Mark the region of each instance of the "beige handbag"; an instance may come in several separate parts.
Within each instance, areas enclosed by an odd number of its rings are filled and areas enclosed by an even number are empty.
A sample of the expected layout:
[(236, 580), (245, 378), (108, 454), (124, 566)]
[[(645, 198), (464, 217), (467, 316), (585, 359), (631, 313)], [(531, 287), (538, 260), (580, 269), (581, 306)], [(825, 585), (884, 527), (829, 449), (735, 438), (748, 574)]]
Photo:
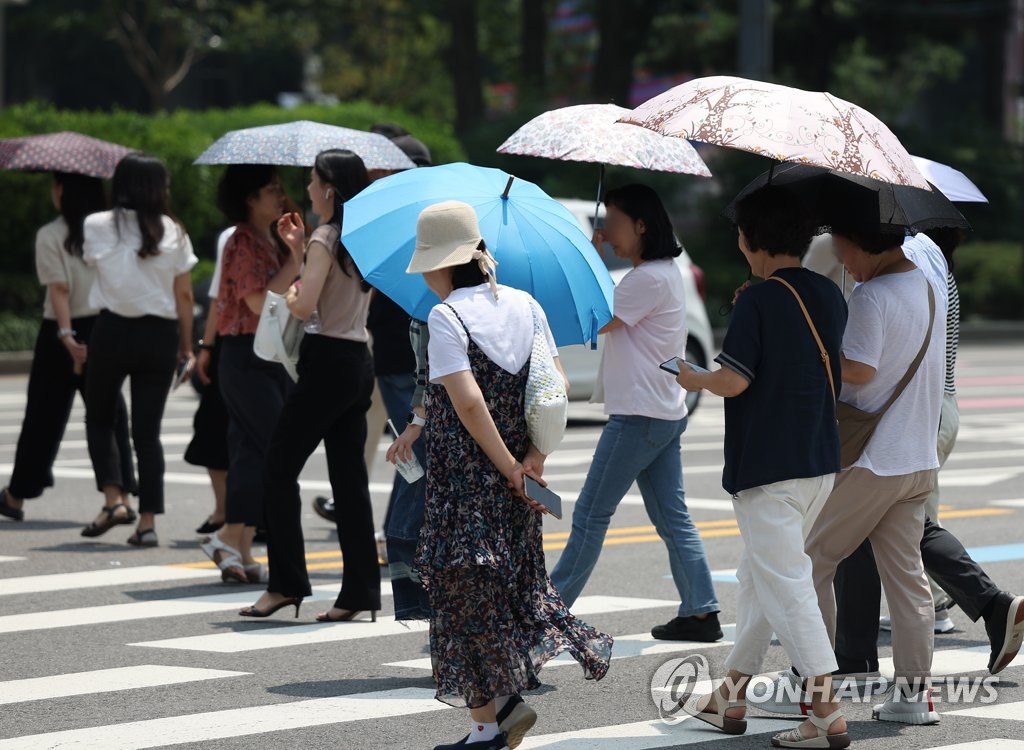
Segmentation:
[[(905, 374), (881, 409), (876, 412), (869, 412), (837, 400), (836, 407), (840, 445), (841, 468), (848, 468), (861, 456), (881, 419), (886, 412), (902, 393), (917, 371), (928, 347), (933, 329), (935, 306), (934, 294), (929, 282), (927, 286), (929, 305), (929, 326), (923, 343), (917, 355)], [(800, 296), (790, 284), (779, 277), (770, 276), (787, 287), (796, 298), (815, 339), (825, 365), (834, 399), (836, 392), (828, 355), (808, 312)]]

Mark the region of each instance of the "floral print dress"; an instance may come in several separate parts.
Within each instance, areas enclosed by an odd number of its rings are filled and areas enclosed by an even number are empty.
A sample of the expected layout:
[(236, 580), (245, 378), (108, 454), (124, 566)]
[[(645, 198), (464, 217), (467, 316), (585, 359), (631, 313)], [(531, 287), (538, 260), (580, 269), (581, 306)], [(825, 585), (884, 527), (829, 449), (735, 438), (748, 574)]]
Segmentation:
[[(574, 618), (547, 577), (542, 541), (542, 514), (513, 493), (504, 478), (462, 424), (443, 386), (428, 384), (425, 402), (427, 413), (426, 438), (427, 465), (425, 515), (416, 555), (416, 567), (427, 591), (433, 614), (430, 623), (430, 647), (438, 700), (454, 706), (481, 707), (494, 698), (540, 687), (537, 673), (543, 664), (565, 649), (581, 664), (586, 679), (601, 679), (608, 670), (613, 638)], [(514, 457), (524, 458), (529, 444), (525, 413), (525, 392), (529, 363), (513, 375), (491, 361), (475, 343), (459, 317), (469, 339), (468, 353), (472, 371), (498, 430)]]

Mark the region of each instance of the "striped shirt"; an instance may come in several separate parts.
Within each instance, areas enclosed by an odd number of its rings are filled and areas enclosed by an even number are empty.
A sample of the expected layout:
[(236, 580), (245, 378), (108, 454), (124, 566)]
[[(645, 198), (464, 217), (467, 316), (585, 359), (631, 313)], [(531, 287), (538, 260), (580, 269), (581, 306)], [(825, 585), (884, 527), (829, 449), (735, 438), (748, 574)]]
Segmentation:
[(960, 302), (957, 284), (953, 275), (950, 271), (947, 275), (948, 300), (947, 317), (946, 356), (946, 367), (944, 389), (946, 394), (955, 395), (956, 391), (955, 380), (955, 369), (959, 336), (960, 314)]

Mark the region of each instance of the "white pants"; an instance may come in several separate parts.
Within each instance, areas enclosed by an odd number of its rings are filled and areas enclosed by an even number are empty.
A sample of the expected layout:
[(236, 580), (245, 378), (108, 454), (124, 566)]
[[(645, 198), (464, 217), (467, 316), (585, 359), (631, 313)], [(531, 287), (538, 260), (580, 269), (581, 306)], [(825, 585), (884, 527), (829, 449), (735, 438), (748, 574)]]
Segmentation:
[[(938, 460), (941, 469), (951, 453), (956, 443), (960, 421), (957, 401), (955, 394), (944, 393), (940, 417), (937, 447)], [(935, 486), (926, 501), (926, 514), (935, 524), (940, 525), (939, 512), (940, 496), (939, 483), (937, 480)], [(929, 581), (934, 603), (939, 604), (950, 597), (929, 577)]]
[(801, 675), (809, 677), (830, 673), (838, 667), (820, 611), (813, 582), (811, 558), (804, 552), (804, 541), (833, 488), (835, 474), (823, 476), (783, 481), (742, 491), (733, 497), (733, 505), (744, 546), (737, 574), (739, 586), (735, 645), (724, 665), (745, 674), (759, 674), (774, 632)]

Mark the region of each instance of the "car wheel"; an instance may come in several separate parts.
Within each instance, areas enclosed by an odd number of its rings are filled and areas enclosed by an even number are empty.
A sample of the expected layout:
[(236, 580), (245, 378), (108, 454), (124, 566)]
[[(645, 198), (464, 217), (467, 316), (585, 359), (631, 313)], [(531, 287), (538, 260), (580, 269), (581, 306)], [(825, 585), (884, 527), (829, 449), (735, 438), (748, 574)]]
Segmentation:
[[(707, 361), (701, 346), (693, 338), (688, 337), (686, 345), (685, 356), (686, 361), (691, 362), (702, 367), (707, 367)], [(688, 391), (686, 397), (686, 403), (689, 415), (692, 415), (696, 410), (702, 395), (702, 391)]]

